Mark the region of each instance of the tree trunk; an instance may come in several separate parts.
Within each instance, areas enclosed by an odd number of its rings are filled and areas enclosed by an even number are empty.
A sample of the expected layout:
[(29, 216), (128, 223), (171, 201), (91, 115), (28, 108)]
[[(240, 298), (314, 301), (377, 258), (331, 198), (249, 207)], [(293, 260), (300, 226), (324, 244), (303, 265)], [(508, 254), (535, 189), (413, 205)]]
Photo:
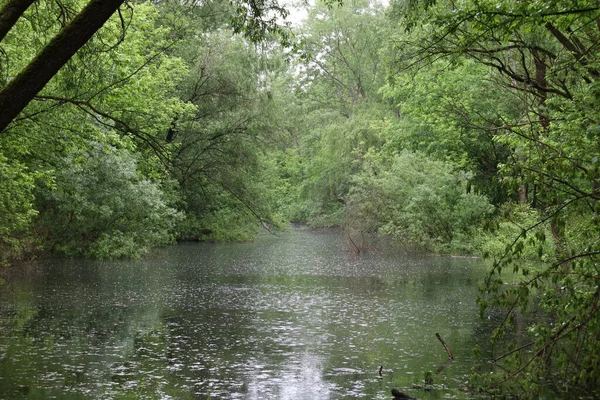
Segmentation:
[(60, 69), (104, 24), (125, 0), (91, 0), (83, 10), (64, 28), (50, 42), (0, 93), (0, 132), (4, 131), (11, 121), (16, 118), (33, 98), (50, 80)]
[(522, 182), (519, 186), (519, 203), (520, 203), (524, 204), (528, 202), (528, 196), (527, 185), (523, 183)]
[(0, 43), (6, 35), (19, 19), (27, 9), (27, 8), (33, 4), (35, 0), (11, 0), (6, 3), (0, 12)]

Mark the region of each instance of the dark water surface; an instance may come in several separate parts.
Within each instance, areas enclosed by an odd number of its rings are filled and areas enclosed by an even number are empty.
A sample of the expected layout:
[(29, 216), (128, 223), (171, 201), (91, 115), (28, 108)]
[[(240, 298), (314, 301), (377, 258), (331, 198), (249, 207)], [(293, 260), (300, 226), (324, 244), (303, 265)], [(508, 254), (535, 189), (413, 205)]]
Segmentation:
[[(376, 253), (363, 255), (349, 254), (344, 236), (338, 232), (291, 231), (278, 237), (264, 235), (251, 244), (186, 244), (173, 246), (145, 260), (104, 262), (73, 260), (48, 263), (0, 287), (0, 398), (199, 399), (391, 399), (390, 390), (393, 386), (422, 399), (469, 398), (459, 388), (465, 385), (472, 363), (471, 349), (486, 338), (475, 302), (477, 287), (486, 272), (482, 262), (474, 258), (422, 257)], [(433, 373), (434, 389), (428, 392), (410, 386), (422, 383), (427, 370)], [(440, 332), (457, 358), (448, 364), (446, 353), (434, 333)], [(377, 374), (380, 364), (384, 367), (382, 379)]]

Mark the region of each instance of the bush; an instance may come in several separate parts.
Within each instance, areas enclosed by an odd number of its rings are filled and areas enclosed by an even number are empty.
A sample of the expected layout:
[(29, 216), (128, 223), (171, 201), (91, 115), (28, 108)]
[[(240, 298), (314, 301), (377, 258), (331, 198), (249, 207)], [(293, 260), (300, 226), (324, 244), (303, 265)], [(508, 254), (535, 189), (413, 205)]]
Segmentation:
[(75, 153), (63, 160), (64, 164), (56, 174), (54, 189), (40, 189), (39, 200), (41, 216), (38, 223), (48, 234), (50, 250), (71, 256), (81, 255), (99, 258), (138, 257), (156, 246), (169, 243), (174, 240), (175, 228), (182, 215), (169, 204), (166, 195), (159, 184), (142, 178), (137, 174), (137, 162), (129, 152), (93, 142), (91, 142), (87, 150)]
[(355, 231), (384, 235), (409, 245), (418, 244), (427, 250), (442, 251), (474, 251), (471, 241), (479, 234), (483, 220), (493, 212), (493, 207), (485, 196), (467, 192), (467, 176), (454, 168), (446, 162), (433, 160), (421, 153), (405, 151), (395, 154), (386, 160), (371, 150), (365, 157), (362, 171), (355, 177), (346, 210), (346, 227)]

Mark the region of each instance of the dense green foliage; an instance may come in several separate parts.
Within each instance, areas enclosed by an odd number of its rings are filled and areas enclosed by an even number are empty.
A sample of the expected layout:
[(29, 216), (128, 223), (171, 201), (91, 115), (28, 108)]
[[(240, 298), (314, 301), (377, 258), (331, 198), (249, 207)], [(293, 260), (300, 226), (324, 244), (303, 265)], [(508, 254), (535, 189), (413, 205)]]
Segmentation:
[[(600, 61), (598, 54), (600, 9), (596, 1), (397, 0), (388, 7), (364, 0), (337, 5), (330, 1), (307, 5), (308, 20), (293, 30), (280, 21), (288, 13), (275, 2), (214, 1), (201, 3), (193, 1), (128, 2), (45, 87), (0, 137), (0, 247), (2, 263), (44, 253), (105, 258), (140, 256), (154, 248), (178, 240), (250, 240), (260, 228), (280, 228), (286, 221), (345, 228), (354, 251), (370, 250), (373, 239), (385, 237), (411, 250), (485, 255), (494, 263), (479, 300), (483, 314), (504, 309), (505, 318), (493, 337), (498, 353), (490, 356), (504, 369), (473, 374), (473, 386), (494, 392), (503, 390), (534, 398), (543, 390), (600, 395), (599, 350), (594, 341), (599, 332), (600, 178)], [(86, 3), (85, 0), (34, 2), (0, 43), (0, 91)], [(531, 337), (531, 344), (517, 349), (505, 346), (507, 336)], [(514, 323), (533, 310), (543, 317), (520, 330)], [(523, 260), (545, 262), (530, 268)]]
[(56, 171), (52, 185), (41, 189), (37, 196), (40, 213), (38, 227), (48, 233), (48, 247), (67, 255), (89, 255), (100, 258), (126, 256), (135, 256), (145, 253), (157, 245), (173, 241), (174, 228), (181, 217), (169, 202), (168, 192), (162, 185), (140, 177), (137, 170), (137, 162), (128, 151), (90, 142), (83, 153), (75, 152), (67, 156), (62, 162), (64, 166)]
[(409, 248), (415, 244), (428, 249), (463, 251), (467, 253), (473, 253), (472, 239), (481, 229), (483, 221), (492, 213), (493, 209), (485, 196), (466, 192), (466, 175), (454, 170), (453, 166), (447, 162), (428, 159), (424, 154), (405, 151), (395, 154), (388, 160), (380, 160), (373, 150), (365, 155), (365, 161), (361, 172), (355, 176), (346, 207), (347, 211), (347, 227), (355, 227), (356, 234), (375, 233), (393, 238)]
[[(550, 389), (564, 396), (569, 390), (585, 396), (597, 397), (600, 390), (597, 347), (594, 343), (598, 333), (598, 312), (600, 293), (598, 285), (599, 228), (598, 163), (598, 61), (597, 55), (599, 6), (596, 1), (466, 1), (455, 2), (412, 2), (395, 4), (394, 10), (406, 30), (399, 34), (393, 48), (398, 49), (397, 67), (399, 72), (419, 67), (423, 71), (442, 59), (451, 67), (464, 60), (487, 69), (494, 89), (503, 99), (485, 114), (475, 109), (462, 113), (465, 122), (482, 134), (491, 134), (495, 142), (510, 150), (504, 160), (499, 159), (498, 175), (508, 193), (519, 194), (520, 201), (529, 203), (533, 208), (505, 212), (495, 224), (501, 237), (507, 234), (505, 221), (516, 218), (520, 230), (495, 259), (494, 265), (480, 298), (483, 313), (494, 307), (507, 307), (504, 322), (495, 333), (499, 354), (490, 355), (501, 367), (473, 378), (489, 391), (507, 390), (528, 397), (538, 397), (541, 391)], [(533, 309), (545, 315), (542, 320), (527, 326), (532, 343), (521, 348), (501, 346), (504, 336), (516, 331), (521, 312)], [(520, 260), (525, 256), (547, 260), (548, 264), (532, 269)], [(508, 268), (513, 272), (509, 277), (504, 272)], [(506, 286), (506, 280), (518, 283)]]
[[(110, 258), (142, 255), (158, 245), (170, 243), (177, 238), (214, 239), (251, 238), (258, 228), (258, 222), (273, 223), (275, 210), (270, 204), (271, 182), (266, 181), (268, 161), (264, 155), (266, 138), (275, 139), (268, 116), (270, 105), (265, 87), (270, 83), (264, 54), (248, 41), (231, 33), (233, 26), (254, 38), (258, 33), (244, 30), (244, 24), (230, 25), (236, 14), (229, 3), (197, 6), (165, 1), (160, 7), (147, 2), (136, 2), (130, 4), (106, 24), (98, 33), (50, 82), (2, 136), (0, 143), (3, 210), (0, 244), (4, 258), (19, 258), (42, 252)], [(12, 29), (3, 42), (2, 79), (6, 82), (27, 64), (29, 60), (85, 2), (73, 1), (68, 4), (50, 2), (33, 5)], [(263, 35), (273, 30), (268, 20), (262, 30)]]

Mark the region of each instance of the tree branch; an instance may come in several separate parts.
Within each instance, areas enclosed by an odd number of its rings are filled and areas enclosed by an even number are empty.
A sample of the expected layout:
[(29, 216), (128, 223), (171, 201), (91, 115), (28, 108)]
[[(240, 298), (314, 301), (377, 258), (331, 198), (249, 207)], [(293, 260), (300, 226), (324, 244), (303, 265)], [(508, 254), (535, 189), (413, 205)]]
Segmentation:
[[(165, 167), (169, 170), (171, 166), (169, 162), (168, 151), (150, 134), (134, 128), (124, 121), (98, 109), (88, 101), (84, 100), (78, 100), (46, 95), (44, 96), (36, 96), (35, 99), (42, 100), (52, 100), (57, 102), (60, 104), (69, 103), (74, 105), (94, 118), (97, 122), (101, 124), (117, 130), (121, 130), (138, 138), (148, 145), (154, 152)], [(108, 124), (100, 118), (97, 117), (99, 116), (114, 122), (114, 125)]]
[(35, 0), (9, 0), (0, 11), (0, 42), (4, 39), (6, 35), (28, 8), (33, 4)]
[(91, 0), (77, 16), (51, 40), (41, 52), (12, 80), (0, 92), (0, 132), (4, 131), (7, 127), (29, 103), (44, 87), (50, 80), (67, 62), (105, 23), (125, 0)]

